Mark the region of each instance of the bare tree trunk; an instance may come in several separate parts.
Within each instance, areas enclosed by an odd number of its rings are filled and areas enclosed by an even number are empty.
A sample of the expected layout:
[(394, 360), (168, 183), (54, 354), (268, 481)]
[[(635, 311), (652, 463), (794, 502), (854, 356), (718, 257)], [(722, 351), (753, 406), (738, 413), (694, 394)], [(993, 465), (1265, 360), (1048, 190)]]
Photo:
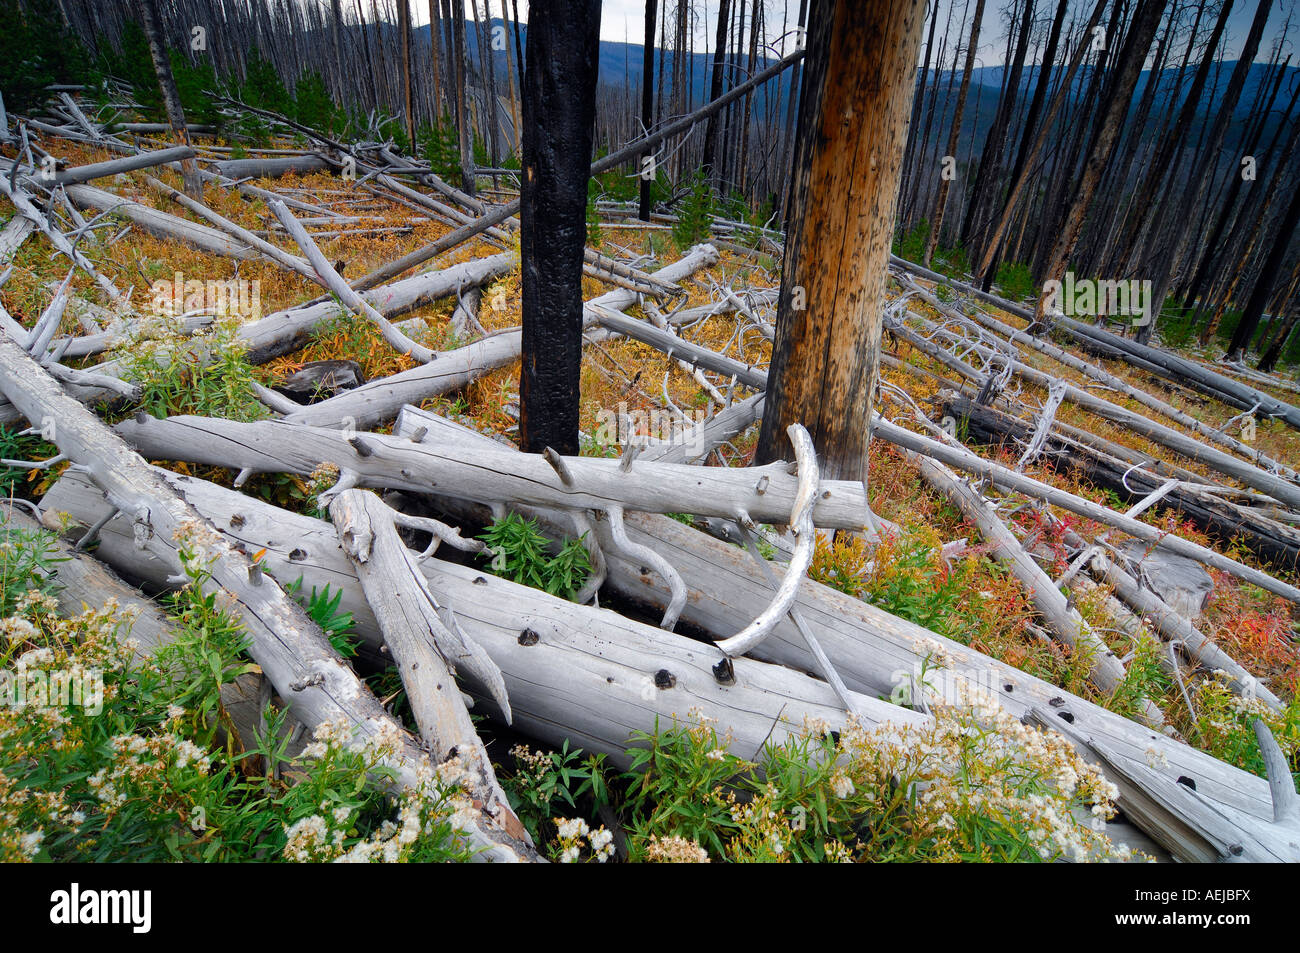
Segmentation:
[(403, 99), (403, 108), (408, 144), (413, 148), (416, 141), (416, 133), (411, 76), (411, 31), (410, 0), (396, 0), (399, 25), (400, 40)]
[(600, 0), (564, 3), (559, 0), (531, 3), (523, 101), (527, 123), (524, 128), (521, 210), (523, 311), (523, 348), (520, 387), (520, 444), (525, 451), (540, 452), (548, 447), (564, 454), (577, 454), (583, 312), (581, 281), (586, 241), (585, 220), (599, 56)]
[[(728, 14), (729, 0), (719, 0), (719, 8), (716, 28), (714, 53), (709, 97), (711, 101), (717, 100), (722, 94), (723, 76), (727, 38)], [(716, 152), (718, 132), (718, 115), (710, 116), (706, 126), (703, 161), (701, 167), (704, 175), (712, 180)]]
[[(654, 87), (653, 82), (654, 58), (654, 39), (657, 11), (657, 0), (646, 0), (643, 55), (641, 112), (642, 134), (649, 133), (653, 120)], [(646, 177), (646, 170), (643, 164), (639, 186), (639, 218), (644, 221), (649, 221), (652, 208), (651, 193), (652, 179)], [(648, 152), (642, 157), (642, 161), (653, 154)]]
[[(977, 0), (976, 8), (967, 49), (967, 55), (945, 157), (945, 161), (949, 156), (955, 162), (963, 115), (978, 46), (978, 41), (985, 0)], [(942, 175), (931, 218), (931, 225), (922, 263), (928, 267), (937, 246), (943, 222), (950, 183), (948, 177)]]
[(841, 0), (813, 2), (800, 111), (800, 133), (795, 155), (794, 212), (789, 222), (771, 370), (758, 458), (766, 462), (791, 453), (786, 432), (791, 423), (802, 423), (812, 435), (827, 479), (863, 480), (866, 475), (867, 426), (879, 347), (884, 293), (902, 156), (918, 51), (925, 18), (924, 0), (871, 0), (863, 5)]
[[(157, 0), (143, 0), (139, 7), (145, 32), (167, 115), (176, 141), (183, 146), (191, 146), (187, 125), (161, 30)], [(191, 157), (181, 161), (181, 165), (184, 190), (189, 197), (196, 200), (202, 200), (202, 184), (197, 172), (195, 160)]]
[[(1082, 178), (1076, 191), (1063, 227), (1053, 247), (1044, 276), (1045, 281), (1059, 280), (1064, 273), (1078, 239), (1084, 218), (1111, 153), (1129, 106), (1133, 91), (1166, 6), (1168, 0), (1139, 0), (1129, 32), (1117, 59), (1118, 63), (1101, 120), (1100, 130), (1088, 154)], [(1041, 328), (1049, 295), (1042, 294), (1037, 304), (1034, 325)]]
[(1283, 215), (1276, 234), (1251, 295), (1244, 308), (1242, 316), (1228, 346), (1228, 360), (1237, 361), (1243, 358), (1253, 339), (1265, 306), (1271, 296), (1274, 285), (1282, 269), (1288, 248), (1300, 222), (1300, 189), (1293, 190), (1290, 202)]

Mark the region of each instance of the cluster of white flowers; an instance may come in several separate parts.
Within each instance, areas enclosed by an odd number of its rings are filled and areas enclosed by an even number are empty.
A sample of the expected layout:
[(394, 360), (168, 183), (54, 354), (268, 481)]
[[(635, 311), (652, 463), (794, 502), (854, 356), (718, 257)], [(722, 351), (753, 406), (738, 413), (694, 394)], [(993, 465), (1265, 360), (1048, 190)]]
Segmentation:
[(651, 836), (646, 849), (646, 861), (657, 863), (710, 863), (710, 858), (707, 851), (696, 842), (679, 836), (669, 836), (665, 837)]
[(585, 838), (593, 858), (600, 863), (606, 862), (614, 854), (613, 834), (603, 826), (592, 832), (586, 821), (580, 818), (565, 819), (556, 817), (554, 821), (557, 829), (557, 836), (556, 840), (561, 863), (576, 863), (581, 857)]

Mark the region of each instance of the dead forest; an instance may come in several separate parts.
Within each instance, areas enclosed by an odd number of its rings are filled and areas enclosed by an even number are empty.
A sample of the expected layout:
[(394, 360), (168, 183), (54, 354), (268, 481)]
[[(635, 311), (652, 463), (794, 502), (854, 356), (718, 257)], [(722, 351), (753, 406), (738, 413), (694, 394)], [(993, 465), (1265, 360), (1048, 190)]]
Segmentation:
[(640, 34), (609, 41), (599, 0), (429, 0), (0, 0), (0, 676), (0, 859), (476, 862), (1300, 861), (1300, 227), (1300, 81), (1289, 1), (646, 0)]

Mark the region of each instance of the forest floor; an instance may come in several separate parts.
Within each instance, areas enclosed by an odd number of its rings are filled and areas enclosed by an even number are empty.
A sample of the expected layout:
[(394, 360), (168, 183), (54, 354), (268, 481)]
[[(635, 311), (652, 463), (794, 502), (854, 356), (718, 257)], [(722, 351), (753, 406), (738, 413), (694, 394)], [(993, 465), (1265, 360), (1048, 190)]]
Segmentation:
[[(1242, 768), (1264, 774), (1245, 713), (1215, 674), (1184, 665), (1175, 679), (1159, 667), (1159, 640), (1137, 641), (1108, 616), (1101, 597), (1076, 603), (1079, 610), (1130, 668), (1131, 685), (1105, 698), (1085, 678), (1086, 660), (1044, 636), (1024, 587), (990, 556), (977, 531), (923, 482), (919, 470), (891, 445), (876, 439), (869, 450), (869, 498), (875, 512), (903, 528), (873, 549), (856, 537), (821, 537), (810, 576), (1128, 716), (1144, 696), (1156, 703), (1180, 738)], [(214, 369), (146, 379), (145, 409), (158, 416), (189, 413), (256, 417), (266, 412), (246, 399), (247, 380), (273, 386), (311, 360), (356, 360), (368, 381), (411, 367), (415, 361), (392, 350), (372, 323), (343, 316), (320, 327), (304, 347), (263, 365), (227, 360)], [(1285, 752), (1300, 749), (1300, 656), (1296, 609), (1282, 599), (1213, 569), (1214, 590), (1197, 625), (1288, 704), (1272, 725)], [(586, 349), (582, 375), (583, 453), (613, 455), (618, 451), (597, 441), (602, 416), (623, 406), (627, 412), (710, 411), (714, 400), (672, 359), (648, 345), (617, 338)], [(96, 252), (106, 274), (141, 300), (155, 282), (175, 279), (223, 280), (235, 277), (259, 282), (261, 316), (316, 298), (320, 289), (305, 278), (261, 259), (234, 262), (134, 229)], [(404, 231), (319, 237), (321, 250), (351, 279), (423, 245), (452, 230), (386, 198), (343, 186), (335, 175), (317, 174), (262, 181), (255, 184), (367, 220), (346, 228), (400, 228)], [(460, 394), (428, 400), (423, 406), (481, 431), (509, 439), (517, 433), (518, 362), (483, 375)], [(67, 275), (67, 265), (36, 235), (17, 251), (5, 289), (6, 307), (29, 328)], [(717, 302), (722, 289), (775, 289), (781, 277), (771, 261), (723, 250), (718, 263), (683, 282), (686, 308)], [(682, 337), (760, 368), (770, 360), (771, 344), (756, 325), (724, 312), (679, 330)], [(1227, 424), (1241, 412), (1117, 361), (1090, 355), (1088, 360), (1215, 428)], [(604, 229), (599, 251), (621, 259), (650, 256), (649, 272), (679, 256), (666, 227)], [(295, 251), (262, 201), (249, 201), (234, 190), (208, 185), (203, 199), (211, 208), (250, 230), (267, 230), (285, 250)], [(1157, 504), (1139, 519), (1300, 584), (1295, 568), (1265, 566), (1241, 547), (1214, 538)], [(520, 275), (517, 267), (485, 288), (477, 319), (488, 333), (520, 325)], [(199, 219), (144, 184), (148, 173), (179, 189), (179, 174), (149, 169), (96, 184), (117, 194), (195, 222)], [(1117, 425), (1066, 403), (1056, 419), (1159, 459), (1170, 452)], [(446, 299), (403, 316), (414, 339), (438, 351), (460, 345), (448, 328), (453, 302)], [(1112, 494), (1088, 484), (1065, 462), (1042, 457), (1027, 466), (1027, 475), (1109, 506), (1125, 509)], [(308, 512), (312, 491), (306, 478), (258, 474), (241, 488), (287, 508)], [(1252, 446), (1292, 466), (1300, 466), (1300, 434), (1278, 421), (1259, 421)], [(942, 386), (936, 380), (885, 367), (881, 377), (927, 408)], [(116, 157), (111, 153), (61, 139), (45, 138), (39, 145), (75, 166)], [(756, 425), (711, 456), (709, 465), (743, 466), (751, 461), (757, 437)], [(427, 267), (440, 268), (502, 251), (501, 244), (482, 236), (434, 259)], [(952, 376), (946, 368), (886, 333), (885, 352), (940, 379)], [(15, 495), (36, 499), (62, 472), (56, 469), (7, 474)], [(1033, 350), (1021, 349), (1021, 361), (1083, 387), (1096, 384)], [(1041, 509), (1019, 505), (1007, 517), (1021, 538), (1043, 532)], [(1106, 529), (1057, 508), (1052, 513), (1090, 542)], [(227, 469), (165, 464), (229, 487), (235, 475)], [(1056, 555), (1043, 568), (1057, 577), (1070, 561), (1058, 536), (1042, 535)], [(35, 450), (6, 431), (4, 457), (34, 459)], [(1048, 393), (1020, 381), (1017, 396), (1031, 408), (1045, 403)], [(884, 415), (903, 422), (904, 410), (886, 390), (876, 404)], [(1020, 449), (977, 447), (980, 454), (1012, 466)], [(70, 285), (77, 296), (96, 298), (91, 280), (76, 271)], [(738, 400), (750, 392), (710, 374), (716, 387)], [(134, 337), (118, 353), (137, 360), (149, 347)], [(971, 545), (954, 558), (941, 555), (942, 544), (964, 539)], [(582, 282), (585, 299), (608, 289), (589, 276)], [(1112, 391), (1105, 398), (1142, 413), (1143, 407)], [(64, 317), (64, 333), (78, 333), (74, 305)], [(1209, 476), (1210, 472), (1192, 460), (1177, 459), (1181, 467)], [(1023, 328), (1024, 322), (1004, 312), (992, 311), (1001, 321)], [(106, 414), (111, 422), (140, 409), (129, 406)], [(914, 309), (938, 321), (938, 313), (914, 301)], [(1294, 400), (1296, 395), (1280, 388), (1277, 397)]]

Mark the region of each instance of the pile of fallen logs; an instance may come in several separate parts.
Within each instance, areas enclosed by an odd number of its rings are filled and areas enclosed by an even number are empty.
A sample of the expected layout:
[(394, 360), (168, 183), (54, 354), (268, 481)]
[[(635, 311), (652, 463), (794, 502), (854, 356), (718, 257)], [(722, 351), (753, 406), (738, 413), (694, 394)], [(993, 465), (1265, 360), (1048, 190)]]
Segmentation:
[[(157, 592), (183, 584), (177, 531), (197, 521), (218, 533), (208, 585), (229, 594), (267, 684), (252, 691), (255, 707), (275, 695), (303, 727), (343, 717), (361, 745), (394, 719), (283, 586), (294, 581), (339, 593), (361, 639), (396, 664), (416, 722), (394, 762), (396, 785), (412, 784), (420, 760), (458, 754), (474, 773), (474, 815), (459, 830), (484, 860), (537, 860), (539, 854), (506, 802), (468, 710), (556, 746), (566, 741), (624, 764), (630, 732), (699, 716), (714, 719), (744, 756), (801, 731), (805, 721), (922, 724), (930, 718), (922, 692), (914, 708), (881, 701), (943, 654), (950, 682), (987, 693), (1013, 715), (1063, 734), (1118, 785), (1125, 822), (1109, 825), (1110, 836), (1180, 860), (1300, 860), (1300, 817), (1288, 770), (1265, 728), (1259, 738), (1271, 771), (1267, 782), (1174, 738), (1159, 707), (1146, 701), (1137, 722), (807, 578), (818, 528), (873, 535), (880, 529), (861, 484), (822, 479), (807, 433), (791, 427), (796, 462), (755, 468), (700, 465), (760, 417), (766, 369), (687, 339), (692, 323), (723, 315), (770, 339), (772, 292), (714, 286), (713, 305), (673, 308), (684, 283), (719, 260), (716, 246), (705, 243), (655, 270), (589, 250), (589, 273), (613, 286), (583, 310), (588, 342), (628, 337), (664, 351), (720, 405), (704, 423), (670, 441), (629, 443), (620, 459), (529, 454), (416, 406), (520, 358), (520, 330), (500, 331), (441, 352), (420, 343), (395, 319), (435, 299), (455, 297), (462, 329), (475, 337), (477, 291), (512, 268), (509, 252), (398, 277), (477, 235), (506, 247), (516, 205), (475, 200), (384, 144), (344, 144), (302, 127), (317, 152), (209, 162), (208, 182), (263, 200), (277, 224), (259, 236), (150, 176), (148, 186), (206, 224), (150, 208), (89, 183), (125, 171), (166, 167), (205, 148), (145, 151), (84, 118), (64, 126), (27, 122), (14, 172), (0, 181), (22, 224), (0, 231), (0, 258), (37, 232), (97, 285), (115, 310), (70, 300), (64, 288), (30, 329), (0, 309), (0, 422), (25, 421), (55, 444), (65, 469), (38, 503), (42, 522), (66, 537), (65, 599), (151, 603), (101, 566)], [(1172, 425), (1209, 429), (1150, 395), (1141, 404), (1170, 421), (1162, 424), (1031, 366), (1023, 346), (1096, 380), (1113, 379), (1101, 368), (986, 316), (947, 307), (913, 279), (938, 277), (900, 263), (903, 296), (891, 310), (889, 331), (958, 373), (935, 413), (958, 424), (944, 429), (897, 387), (884, 388), (899, 414), (871, 420), (872, 433), (914, 455), (927, 482), (957, 505), (1024, 585), (1050, 637), (1089, 657), (1089, 678), (1103, 696), (1125, 680), (1125, 667), (1064, 594), (1088, 572), (1113, 591), (1118, 610), (1168, 643), (1173, 668), (1223, 669), (1236, 690), (1279, 708), (1281, 701), (1153, 587), (1130, 549), (1076, 538), (1069, 578), (1054, 580), (1001, 515), (989, 488), (1076, 513), (1160, 551), (1222, 570), (1298, 604), (1300, 590), (1285, 580), (1137, 519), (1144, 508), (1174, 507), (1289, 573), (1300, 563), (1298, 474), (1223, 435), (1190, 437)], [(217, 418), (134, 416), (111, 428), (86, 406), (132, 399), (135, 385), (120, 359), (74, 369), (67, 362), (107, 351), (141, 316), (77, 243), (111, 219), (237, 260), (264, 257), (319, 284), (323, 297), (242, 325), (236, 334), (254, 363), (294, 351), (315, 327), (341, 313), (361, 317), (416, 367), (308, 403), (262, 388), (270, 419), (246, 424)], [(435, 243), (349, 282), (324, 257), (308, 224), (336, 231), (365, 225), (365, 219), (243, 181), (301, 170), (338, 171), (350, 194), (379, 195), (452, 229)], [(511, 510), (529, 517), (552, 539), (581, 538), (594, 572), (573, 602), (504, 580), (445, 550), (482, 551), (469, 531)], [(338, 474), (320, 500), (330, 520), (300, 514), (147, 461), (202, 464), (234, 471), (236, 488), (255, 473)], [(1241, 485), (1214, 484), (1177, 464), (1104, 446), (1052, 420), (1062, 401), (1081, 406)], [(1023, 474), (1029, 459), (1057, 454), (1135, 507), (1122, 513)], [(91, 143), (123, 157), (41, 177), (28, 144), (26, 129)], [(1024, 446), (1020, 466), (1007, 468), (961, 444), (958, 431), (976, 443)], [(762, 255), (780, 255), (779, 235), (722, 222), (723, 242), (758, 236)], [(1233, 381), (1251, 411), (1294, 423), (1282, 403)], [(1015, 379), (1050, 389), (1036, 423), (1010, 386)], [(939, 304), (944, 324), (904, 313), (909, 296)], [(152, 609), (138, 632), (146, 651), (168, 637)], [(779, 527), (776, 562), (759, 555), (760, 523)], [(1140, 356), (1151, 367), (1181, 366), (1162, 352)], [(691, 513), (710, 534), (665, 515)], [(1222, 387), (1208, 370), (1196, 380), (1210, 390)], [(82, 323), (62, 337), (65, 311)]]

